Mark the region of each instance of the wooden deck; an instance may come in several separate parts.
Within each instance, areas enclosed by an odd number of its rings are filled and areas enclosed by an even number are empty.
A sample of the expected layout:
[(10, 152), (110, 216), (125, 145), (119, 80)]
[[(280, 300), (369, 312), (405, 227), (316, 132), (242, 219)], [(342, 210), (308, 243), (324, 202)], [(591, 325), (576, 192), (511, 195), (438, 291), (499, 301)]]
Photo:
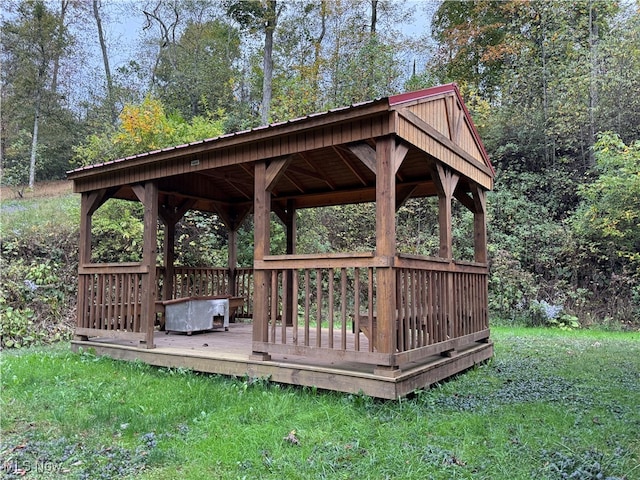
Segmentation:
[[(275, 382), (352, 393), (363, 393), (377, 398), (395, 399), (442, 380), (488, 359), (493, 355), (493, 342), (477, 343), (460, 351), (450, 352), (448, 356), (435, 355), (424, 360), (404, 365), (402, 370), (394, 372), (395, 376), (377, 372), (375, 366), (351, 362), (327, 361), (317, 358), (310, 359), (293, 355), (273, 355), (270, 361), (251, 360), (252, 325), (247, 323), (230, 324), (229, 331), (218, 330), (190, 335), (174, 333), (155, 332), (155, 349), (140, 348), (137, 342), (117, 339), (80, 341), (72, 341), (72, 350), (77, 351), (81, 348), (94, 350), (97, 355), (105, 355), (115, 359), (131, 361), (138, 360), (158, 367), (186, 368), (201, 372), (233, 376), (268, 377)], [(366, 338), (361, 333), (360, 342), (367, 342)], [(349, 342), (354, 340), (352, 333)]]

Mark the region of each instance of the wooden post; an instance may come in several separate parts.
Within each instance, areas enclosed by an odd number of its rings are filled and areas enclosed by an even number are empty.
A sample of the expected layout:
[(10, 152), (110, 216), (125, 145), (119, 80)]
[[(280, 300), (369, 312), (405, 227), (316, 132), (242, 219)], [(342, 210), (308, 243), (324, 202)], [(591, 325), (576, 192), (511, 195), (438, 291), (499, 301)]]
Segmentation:
[[(92, 237), (91, 232), (92, 224), (91, 205), (91, 201), (88, 193), (83, 193), (81, 197), (80, 231), (79, 246), (79, 264), (80, 268), (84, 265), (90, 263), (91, 251), (91, 241)], [(92, 327), (85, 322), (87, 294), (87, 284), (85, 275), (78, 275), (78, 290), (76, 327)], [(79, 340), (88, 340), (87, 336), (80, 336)]]
[(165, 219), (164, 233), (165, 232), (163, 251), (164, 263), (163, 289), (162, 294), (162, 300), (170, 300), (173, 296), (175, 263), (175, 222), (171, 222), (169, 219)]
[(158, 223), (158, 189), (155, 182), (149, 181), (144, 186), (144, 232), (143, 255), (142, 264), (147, 267), (148, 271), (143, 276), (142, 284), (141, 313), (141, 329), (145, 334), (145, 339), (143, 342), (147, 348), (154, 348), (153, 340), (155, 317), (155, 306), (157, 285), (156, 280), (157, 233)]
[[(376, 146), (376, 257), (385, 259), (392, 266), (396, 251), (395, 216), (395, 171), (393, 163), (395, 142), (391, 136), (377, 139)], [(389, 267), (377, 267), (376, 272), (377, 285), (376, 290), (376, 310), (377, 320), (375, 336), (375, 341), (378, 352), (383, 353), (394, 353), (396, 343), (396, 296), (396, 278), (393, 268)]]
[(452, 223), (452, 199), (459, 177), (449, 169), (439, 164), (436, 166), (437, 174), (435, 177), (439, 200), (439, 225), (440, 247), (439, 256), (445, 259), (452, 260), (453, 254)]
[[(268, 297), (270, 278), (269, 271), (256, 268), (255, 261), (263, 260), (270, 252), (270, 225), (271, 195), (267, 188), (267, 169), (266, 162), (262, 161), (255, 164), (254, 223), (254, 283), (253, 342), (268, 342)], [(268, 360), (270, 357), (267, 352), (253, 351), (251, 359)]]
[[(296, 213), (295, 204), (293, 200), (289, 200), (287, 203), (286, 218), (286, 253), (290, 255), (296, 253), (297, 218)], [(286, 270), (286, 283), (287, 289), (286, 294), (287, 302), (284, 313), (285, 318), (283, 320), (287, 326), (293, 326), (293, 303), (298, 300), (293, 298), (293, 270)]]
[[(109, 197), (113, 192), (106, 189), (102, 189), (86, 193), (82, 193), (81, 200), (81, 204), (79, 246), (79, 268), (91, 262), (92, 224), (92, 215)], [(92, 328), (86, 321), (87, 282), (85, 275), (79, 275), (78, 288), (77, 315), (76, 326), (81, 327)], [(80, 336), (80, 340), (87, 340), (88, 336)]]
[(486, 217), (486, 192), (477, 186), (473, 192), (473, 198), (475, 206), (474, 215), (474, 261), (480, 263), (487, 263), (488, 259), (487, 244)]
[(236, 288), (236, 279), (237, 257), (237, 235), (238, 227), (234, 225), (233, 227), (228, 227), (228, 263), (229, 275), (228, 294), (231, 296), (236, 296), (237, 289)]
[[(439, 221), (440, 251), (439, 256), (452, 262), (453, 258), (452, 215), (452, 200), (459, 178), (451, 169), (438, 163), (436, 166), (436, 173), (435, 177), (439, 200)], [(456, 322), (454, 317), (455, 312), (454, 278), (452, 272), (446, 272), (446, 282), (447, 288), (443, 307), (446, 320), (446, 335), (447, 339), (454, 338), (456, 333), (454, 327)]]
[[(163, 247), (163, 260), (164, 270), (162, 300), (168, 300), (173, 299), (175, 264), (175, 226), (178, 222), (195, 203), (195, 200), (184, 200), (180, 205), (172, 206), (170, 201), (165, 205), (158, 207), (158, 215), (164, 224), (165, 239)], [(134, 193), (137, 190), (140, 200), (144, 202), (145, 194), (144, 190), (134, 189)]]

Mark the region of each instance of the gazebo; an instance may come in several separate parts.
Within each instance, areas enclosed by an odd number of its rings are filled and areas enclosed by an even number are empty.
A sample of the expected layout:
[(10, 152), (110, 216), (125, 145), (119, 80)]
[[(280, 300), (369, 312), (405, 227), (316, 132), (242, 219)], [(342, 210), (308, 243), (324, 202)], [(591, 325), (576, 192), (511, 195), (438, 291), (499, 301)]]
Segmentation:
[[(207, 372), (268, 377), (275, 381), (394, 399), (466, 369), (492, 356), (487, 306), (486, 192), (492, 188), (494, 171), (456, 84), (450, 84), (370, 101), (267, 126), (80, 168), (67, 173), (81, 197), (80, 256), (77, 319), (73, 348), (94, 348), (98, 353), (129, 360), (137, 359), (156, 365), (185, 367)], [(297, 210), (366, 202), (375, 203), (375, 251), (300, 254), (296, 252)], [(144, 207), (144, 239), (140, 263), (93, 263), (91, 255), (93, 213), (110, 198), (140, 202)], [(175, 264), (175, 226), (189, 209), (216, 213), (227, 228), (229, 239), (228, 265), (189, 268)], [(436, 257), (399, 253), (396, 241), (396, 212), (409, 198), (438, 198), (439, 252)], [(159, 332), (169, 306), (174, 302), (225, 298), (237, 307), (236, 317), (252, 320), (230, 324), (228, 331), (213, 331), (190, 335)], [(454, 200), (473, 213), (473, 260), (453, 258), (452, 205)], [(252, 213), (254, 230), (253, 266), (244, 268), (237, 266), (237, 232), (245, 218)], [(286, 254), (272, 254), (271, 212), (281, 220), (286, 229)], [(163, 238), (162, 252), (158, 252), (158, 238)]]

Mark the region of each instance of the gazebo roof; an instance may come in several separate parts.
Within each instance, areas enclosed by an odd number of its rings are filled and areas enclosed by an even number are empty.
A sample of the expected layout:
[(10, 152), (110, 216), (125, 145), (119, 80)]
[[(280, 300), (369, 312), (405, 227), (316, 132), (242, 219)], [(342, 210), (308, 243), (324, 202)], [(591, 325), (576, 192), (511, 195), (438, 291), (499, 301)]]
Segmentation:
[(461, 174), (460, 189), (467, 189), (470, 181), (486, 189), (492, 189), (494, 171), (476, 128), (455, 84), (447, 84), (423, 90), (387, 97), (214, 138), (166, 148), (76, 169), (67, 173), (69, 179), (73, 180), (75, 192), (88, 192), (107, 188), (115, 198), (136, 199), (131, 186), (149, 180), (157, 180), (162, 201), (174, 203), (183, 199), (195, 200), (194, 208), (207, 211), (217, 211), (221, 208), (252, 204), (254, 183), (252, 163), (261, 160), (286, 162), (286, 166), (273, 181), (272, 198), (273, 205), (283, 205), (292, 200), (300, 208), (370, 201), (375, 200), (375, 158), (376, 138), (392, 135), (409, 149), (397, 172), (397, 185), (402, 197), (430, 196), (436, 193), (432, 178), (434, 165), (439, 161)]

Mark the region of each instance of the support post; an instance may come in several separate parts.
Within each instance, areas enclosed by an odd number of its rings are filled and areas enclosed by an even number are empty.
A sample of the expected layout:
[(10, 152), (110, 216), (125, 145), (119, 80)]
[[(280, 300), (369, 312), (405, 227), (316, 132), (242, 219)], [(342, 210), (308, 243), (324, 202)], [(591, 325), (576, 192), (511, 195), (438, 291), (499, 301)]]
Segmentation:
[(396, 343), (396, 277), (393, 268), (393, 261), (396, 251), (395, 207), (396, 203), (395, 197), (396, 193), (395, 182), (394, 154), (395, 142), (392, 137), (385, 137), (377, 139), (376, 146), (376, 257), (387, 259), (389, 267), (377, 267), (376, 272), (377, 285), (376, 290), (376, 300), (377, 320), (375, 338), (377, 351), (381, 353), (394, 353)]
[(149, 181), (144, 186), (144, 232), (143, 255), (142, 263), (148, 269), (147, 273), (143, 275), (142, 283), (141, 314), (141, 324), (142, 330), (145, 334), (145, 340), (141, 343), (145, 343), (146, 348), (154, 348), (153, 340), (155, 317), (155, 306), (157, 285), (156, 276), (157, 239), (158, 219), (158, 189), (155, 182)]
[(474, 260), (478, 263), (488, 263), (487, 240), (486, 217), (486, 192), (477, 186), (473, 192), (473, 198), (475, 206), (474, 215)]
[[(92, 192), (82, 193), (81, 200), (80, 228), (79, 249), (79, 268), (91, 262), (92, 224), (92, 215), (112, 194), (114, 190), (104, 189), (100, 189)], [(85, 322), (87, 313), (87, 294), (88, 287), (85, 275), (79, 275), (78, 288), (78, 294), (76, 327), (93, 328)], [(87, 340), (88, 336), (80, 336), (80, 340)]]
[[(289, 200), (287, 203), (286, 218), (286, 254), (291, 255), (296, 253), (297, 219), (294, 200)], [(286, 294), (287, 302), (284, 313), (285, 317), (283, 320), (287, 326), (293, 326), (293, 306), (294, 302), (297, 302), (297, 298), (293, 298), (293, 270), (286, 270), (286, 283), (287, 289)]]
[(228, 228), (228, 261), (229, 277), (228, 294), (235, 297), (237, 292), (236, 285), (237, 252), (237, 225), (232, 228)]
[(165, 234), (163, 251), (164, 263), (164, 270), (163, 283), (162, 300), (168, 300), (172, 299), (174, 286), (175, 258), (175, 223), (165, 219), (165, 223), (164, 230)]
[(437, 172), (436, 179), (436, 186), (438, 191), (439, 203), (439, 226), (440, 246), (439, 257), (452, 261), (453, 255), (452, 222), (452, 198), (459, 179), (459, 176), (449, 169), (439, 164), (436, 167)]
[[(267, 188), (267, 167), (265, 161), (255, 163), (254, 224), (254, 261), (261, 261), (270, 251), (270, 225), (271, 195)], [(257, 269), (254, 263), (254, 295), (253, 342), (260, 342), (264, 343), (268, 341), (268, 330), (269, 300), (268, 296), (269, 290), (269, 271), (261, 269)], [(252, 358), (267, 361), (270, 357), (267, 352), (253, 351)]]
[[(452, 215), (452, 200), (460, 176), (455, 173), (449, 168), (438, 163), (436, 166), (436, 173), (435, 177), (439, 200), (439, 213), (440, 257), (452, 262), (453, 258)], [(446, 272), (446, 281), (447, 287), (446, 298), (444, 307), (447, 324), (446, 331), (448, 338), (455, 338), (456, 335), (455, 328), (456, 321), (454, 317), (455, 313), (454, 278), (452, 272)]]
[[(91, 235), (92, 223), (92, 218), (90, 200), (88, 193), (83, 193), (81, 197), (80, 231), (79, 246), (79, 264), (81, 268), (85, 264), (90, 263), (92, 233)], [(87, 295), (87, 284), (85, 275), (79, 275), (78, 282), (78, 297), (77, 301), (76, 322), (76, 327), (91, 327), (85, 323)], [(79, 340), (88, 340), (87, 336), (81, 336)]]

